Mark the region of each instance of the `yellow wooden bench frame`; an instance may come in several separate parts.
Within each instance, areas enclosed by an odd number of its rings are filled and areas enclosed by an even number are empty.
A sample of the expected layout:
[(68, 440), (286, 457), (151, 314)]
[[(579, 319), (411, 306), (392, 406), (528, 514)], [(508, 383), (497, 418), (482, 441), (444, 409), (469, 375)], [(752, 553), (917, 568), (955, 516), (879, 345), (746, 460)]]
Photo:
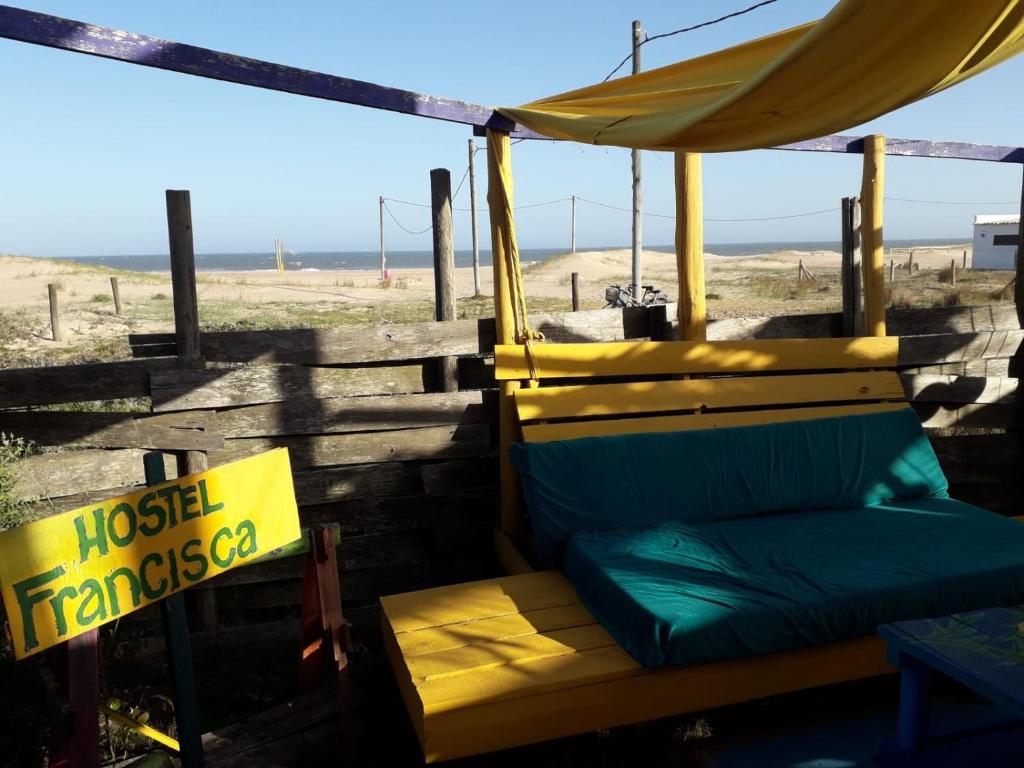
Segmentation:
[[(383, 639), (427, 762), (452, 759), (594, 730), (690, 712), (887, 672), (882, 642), (872, 636), (803, 650), (691, 667), (646, 671), (620, 647), (584, 608), (569, 582), (557, 571), (532, 572), (518, 480), (507, 455), (510, 443), (659, 430), (692, 429), (810, 418), (907, 407), (899, 379), (891, 370), (898, 364), (898, 339), (885, 338), (885, 305), (881, 231), (882, 161), (878, 137), (868, 137), (864, 159), (862, 239), (863, 247), (864, 324), (872, 338), (707, 342), (704, 291), (700, 155), (676, 152), (676, 256), (679, 287), (678, 342), (628, 342), (605, 344), (543, 344), (528, 328), (516, 246), (509, 134), (487, 129), (488, 188), (494, 280), (501, 500), (501, 518), (495, 541), (498, 558), (511, 576), (382, 598)], [(648, 376), (648, 381), (613, 381)]]
[[(499, 554), (516, 575), (383, 598), (382, 625), (385, 645), (426, 758), (430, 763), (594, 730), (692, 712), (811, 687), (872, 676), (889, 671), (882, 643), (873, 636), (801, 650), (691, 667), (647, 671), (626, 653), (580, 603), (573, 587), (559, 571), (529, 572), (517, 488), (504, 488)], [(541, 441), (599, 435), (765, 423), (907, 408), (904, 391), (896, 372), (898, 338), (864, 338), (729, 342), (664, 342), (532, 345), (532, 370), (546, 386), (518, 386), (507, 394), (514, 429), (502, 434), (502, 462), (507, 461), (507, 443), (513, 440)], [(531, 362), (523, 345), (499, 345), (496, 349), (496, 376), (503, 384), (529, 374)], [(606, 382), (601, 379), (639, 373), (656, 380)]]

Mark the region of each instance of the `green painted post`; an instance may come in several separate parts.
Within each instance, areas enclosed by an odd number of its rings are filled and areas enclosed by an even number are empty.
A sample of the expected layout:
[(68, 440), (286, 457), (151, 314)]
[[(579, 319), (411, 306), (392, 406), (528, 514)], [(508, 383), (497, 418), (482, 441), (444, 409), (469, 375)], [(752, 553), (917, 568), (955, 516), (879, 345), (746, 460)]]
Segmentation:
[[(191, 649), (183, 592), (176, 592), (160, 602), (164, 628), (165, 642), (174, 688), (175, 711), (180, 749), (180, 760), (183, 768), (203, 768), (204, 762), (198, 704)], [(161, 452), (149, 452), (144, 455), (145, 478), (147, 485), (152, 486), (167, 481)]]

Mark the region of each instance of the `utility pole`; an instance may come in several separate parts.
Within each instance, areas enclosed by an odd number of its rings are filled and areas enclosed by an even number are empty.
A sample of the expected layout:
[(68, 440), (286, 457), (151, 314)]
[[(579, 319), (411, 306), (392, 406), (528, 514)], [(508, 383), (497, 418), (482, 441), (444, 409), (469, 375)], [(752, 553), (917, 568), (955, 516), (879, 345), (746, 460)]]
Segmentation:
[(383, 283), (385, 279), (386, 267), (386, 262), (384, 236), (384, 199), (382, 195), (379, 199), (379, 215), (380, 237), (380, 279)]
[[(632, 149), (632, 291), (634, 297), (639, 298), (641, 294), (642, 270), (641, 260), (642, 246), (642, 227), (641, 212), (642, 202), (641, 179), (641, 154), (639, 149)], [(640, 73), (641, 65), (641, 57), (640, 50), (642, 42), (643, 31), (640, 20), (633, 20), (632, 25), (632, 74)]]
[(576, 196), (572, 194), (571, 203), (571, 253), (576, 254)]
[(478, 297), (481, 295), (479, 262), (479, 257), (475, 188), (475, 171), (474, 158), (477, 146), (471, 137), (468, 141), (468, 166), (470, 201), (472, 245), (472, 255), (474, 290), (474, 296)]

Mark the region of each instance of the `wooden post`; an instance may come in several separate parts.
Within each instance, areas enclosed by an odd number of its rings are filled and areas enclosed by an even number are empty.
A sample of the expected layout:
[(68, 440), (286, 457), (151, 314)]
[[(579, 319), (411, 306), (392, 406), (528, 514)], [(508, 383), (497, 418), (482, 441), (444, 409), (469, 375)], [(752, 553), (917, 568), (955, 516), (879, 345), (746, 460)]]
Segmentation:
[(956, 263), (955, 259), (951, 259), (950, 266), (951, 273), (950, 278), (951, 285), (954, 286), (956, 285)]
[(863, 335), (863, 317), (861, 309), (861, 266), (860, 261), (859, 202), (856, 197), (842, 199), (841, 209), (842, 217), (842, 294), (843, 336), (848, 337)]
[(702, 162), (700, 153), (675, 152), (676, 229), (675, 242), (679, 290), (678, 303), (679, 340), (706, 340), (706, 304), (703, 247)]
[(911, 275), (914, 269), (914, 255), (912, 250), (908, 250), (908, 259), (907, 268), (908, 276)]
[(115, 314), (119, 317), (122, 313), (122, 306), (119, 291), (118, 278), (115, 276), (111, 276), (110, 281), (115, 309)]
[(863, 274), (865, 330), (867, 336), (886, 336), (885, 300), (883, 218), (885, 139), (884, 135), (874, 134), (864, 138), (863, 173), (861, 196), (861, 232), (863, 247)]
[(571, 253), (576, 254), (576, 196), (572, 194), (571, 201)]
[(962, 262), (962, 268), (965, 272), (967, 269), (967, 251), (965, 250), (963, 251)]
[(889, 282), (891, 286), (895, 280), (895, 264), (894, 259), (890, 259), (889, 272)]
[[(450, 172), (441, 168), (430, 170), (432, 213), (432, 221), (435, 293), (435, 319), (439, 321), (456, 320), (456, 306)], [(453, 392), (458, 391), (457, 359), (453, 357), (440, 358), (440, 379), (441, 391)]]
[(52, 337), (54, 341), (61, 342), (63, 339), (59, 321), (58, 296), (58, 291), (57, 284), (53, 283), (49, 283), (47, 287), (48, 291), (50, 318)]
[(386, 257), (385, 248), (384, 225), (384, 212), (385, 204), (383, 196), (379, 196), (379, 224), (380, 246), (380, 280), (383, 282), (386, 278)]
[[(182, 768), (202, 768), (204, 763), (198, 701), (193, 669), (191, 645), (187, 621), (184, 594), (179, 590), (160, 602), (164, 628), (165, 642), (170, 671), (173, 679), (175, 710)], [(160, 484), (166, 480), (162, 453), (149, 451), (143, 457), (146, 484), (150, 486)]]
[(1015, 276), (1014, 299), (1018, 316), (1022, 325), (1024, 325), (1024, 180), (1022, 180), (1022, 187), (1019, 222), (1018, 227), (1017, 248), (1015, 262)]
[(478, 237), (475, 185), (475, 153), (477, 149), (474, 139), (469, 138), (469, 162), (468, 167), (470, 202), (471, 233), (472, 241), (472, 258), (474, 289), (474, 296), (478, 298), (481, 294)]
[(798, 291), (801, 290), (802, 284), (803, 275), (804, 271), (802, 258), (800, 259), (798, 265), (798, 283), (797, 287)]
[[(190, 193), (186, 190), (166, 190), (166, 199), (169, 235), (173, 301), (178, 361), (183, 367), (196, 368), (203, 367), (200, 342), (200, 334), (195, 277), (194, 245), (191, 218)], [(200, 451), (185, 451), (176, 453), (177, 473), (179, 477), (204, 471), (209, 468), (208, 455)], [(216, 590), (202, 590), (197, 593), (197, 602), (204, 623), (203, 630), (217, 630)]]
[(201, 359), (192, 223), (190, 203), (190, 194), (188, 190), (166, 190), (166, 198), (173, 299), (178, 360), (193, 362)]
[(572, 311), (576, 312), (580, 311), (579, 275), (579, 272), (571, 272), (571, 293)]
[(98, 629), (92, 629), (47, 651), (50, 666), (41, 670), (48, 689), (51, 724), (47, 765), (51, 768), (98, 768), (100, 764), (99, 745), (99, 687)]
[[(642, 199), (641, 176), (641, 151), (633, 148), (631, 152), (632, 164), (632, 292), (634, 297), (639, 298), (642, 293), (641, 287), (642, 281)], [(632, 71), (634, 75), (641, 71), (641, 49), (643, 30), (639, 20), (633, 20), (632, 25)]]
[[(513, 210), (513, 190), (506, 180), (511, 178), (511, 146), (508, 133), (487, 129), (488, 189), (487, 196), (491, 229), (496, 332), (496, 341), (500, 344), (515, 344), (515, 324), (513, 308), (513, 283), (509, 276), (508, 262), (515, 245)], [(499, 456), (501, 501), (500, 520), (501, 533), (519, 548), (524, 543), (522, 505), (517, 475), (509, 460), (508, 451), (516, 432), (514, 393), (520, 386), (519, 381), (504, 381), (499, 383)]]

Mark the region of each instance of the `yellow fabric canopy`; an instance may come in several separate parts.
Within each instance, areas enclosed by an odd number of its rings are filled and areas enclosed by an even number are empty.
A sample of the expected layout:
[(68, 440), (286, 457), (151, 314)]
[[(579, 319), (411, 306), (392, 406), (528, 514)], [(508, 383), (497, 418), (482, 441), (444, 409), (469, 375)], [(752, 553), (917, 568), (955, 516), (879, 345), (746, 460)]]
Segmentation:
[(501, 111), (522, 125), (552, 138), (647, 149), (679, 149), (710, 152), (756, 149), (813, 138), (845, 130), (954, 85), (1024, 50), (1024, 0), (842, 0), (825, 18), (711, 54), (628, 77), (584, 88)]

